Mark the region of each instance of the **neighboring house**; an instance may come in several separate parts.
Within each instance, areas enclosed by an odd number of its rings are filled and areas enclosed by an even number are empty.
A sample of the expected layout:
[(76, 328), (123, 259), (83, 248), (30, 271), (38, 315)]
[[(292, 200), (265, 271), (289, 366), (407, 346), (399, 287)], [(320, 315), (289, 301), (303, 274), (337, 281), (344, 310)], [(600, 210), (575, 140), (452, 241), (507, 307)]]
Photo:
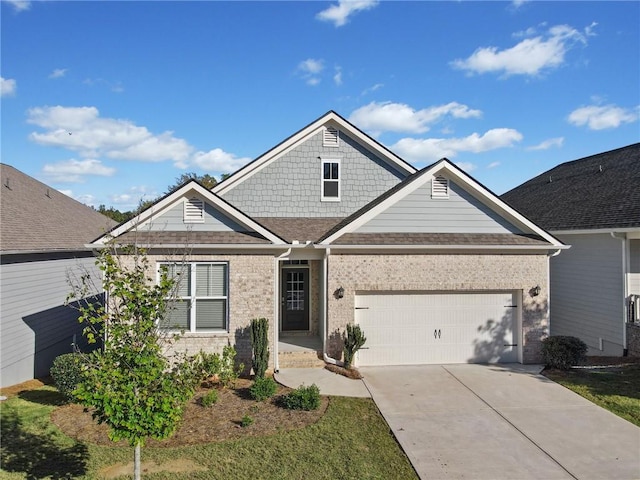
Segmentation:
[(277, 354), (292, 345), (317, 345), (319, 356), (331, 361), (342, 357), (342, 334), (347, 324), (358, 323), (368, 339), (355, 362), (359, 365), (489, 362), (540, 362), (541, 340), (548, 335), (548, 257), (567, 247), (504, 203), (491, 192), (445, 159), (419, 171), (331, 110), (208, 191), (193, 180), (162, 199), (134, 219), (119, 226), (93, 244), (100, 249), (112, 238), (122, 244), (135, 242), (148, 248), (151, 261), (157, 266), (168, 264), (171, 273), (185, 253), (188, 261), (179, 292), (182, 300), (171, 314), (170, 324), (187, 331), (177, 347), (193, 353), (199, 350), (217, 351), (230, 342), (245, 361), (252, 355), (247, 328), (252, 318), (265, 317), (270, 320), (271, 368), (280, 369), (282, 358)]
[(0, 329), (1, 369), (0, 382), (3, 387), (48, 375), (52, 360), (60, 354), (72, 351), (72, 342), (82, 343), (82, 329), (77, 320), (77, 311), (63, 305), (70, 288), (66, 275), (78, 273), (82, 267), (92, 272), (100, 287), (100, 272), (95, 268), (93, 252), (86, 245), (116, 224), (112, 220), (8, 165), (0, 164)]
[(564, 163), (532, 179), (504, 194), (502, 199), (572, 248), (551, 261), (551, 334), (577, 336), (589, 346), (589, 353), (599, 355), (623, 355), (628, 347), (626, 321), (639, 322), (640, 274), (640, 143)]

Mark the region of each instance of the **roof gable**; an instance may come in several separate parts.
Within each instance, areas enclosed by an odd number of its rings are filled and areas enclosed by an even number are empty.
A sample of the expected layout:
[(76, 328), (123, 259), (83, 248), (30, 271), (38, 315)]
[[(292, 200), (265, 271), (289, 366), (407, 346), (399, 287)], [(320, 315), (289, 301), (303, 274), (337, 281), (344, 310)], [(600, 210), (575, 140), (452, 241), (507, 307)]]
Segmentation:
[(0, 216), (2, 220), (2, 227), (0, 231), (0, 248), (3, 252), (14, 251), (43, 251), (84, 250), (87, 243), (112, 228), (117, 223), (93, 209), (67, 196), (55, 189), (25, 174), (12, 166), (0, 163), (0, 173), (2, 180), (1, 189)]
[(502, 199), (538, 224), (551, 231), (627, 228), (640, 227), (640, 142), (625, 147), (560, 164), (502, 195)]
[[(458, 234), (494, 235), (503, 234), (538, 237), (548, 244), (562, 247), (562, 243), (503, 202), (498, 197), (455, 166), (445, 158), (434, 164), (421, 170), (337, 225), (321, 239), (320, 244), (343, 243), (338, 240), (346, 234), (392, 234), (393, 238), (401, 238), (400, 234), (443, 234), (447, 235)], [(444, 206), (448, 200), (426, 198), (432, 179), (440, 175), (449, 180), (452, 195), (460, 200), (458, 207), (447, 208), (443, 218), (435, 219), (427, 211), (419, 212), (420, 219), (403, 210), (403, 205), (408, 205), (420, 197), (424, 204), (433, 202), (434, 211), (438, 213), (437, 201)], [(469, 226), (469, 218), (476, 221), (476, 226)], [(403, 214), (408, 214), (406, 219), (401, 218)]]
[(279, 144), (216, 185), (213, 190), (216, 194), (223, 195), (256, 173), (312, 136), (322, 132), (323, 137), (328, 129), (337, 129), (343, 131), (363, 146), (375, 154), (392, 168), (407, 175), (415, 173), (416, 169), (375, 140), (367, 135), (334, 111), (329, 111), (324, 115), (297, 132)]
[[(178, 244), (183, 243), (196, 244), (244, 244), (263, 243), (284, 244), (284, 240), (194, 180), (191, 180), (130, 220), (120, 225), (107, 234), (95, 240), (93, 245), (103, 245), (112, 239), (119, 238), (128, 241), (133, 238), (149, 240), (153, 243), (169, 243)], [(203, 208), (202, 222), (184, 222), (184, 205), (193, 199), (201, 200)]]

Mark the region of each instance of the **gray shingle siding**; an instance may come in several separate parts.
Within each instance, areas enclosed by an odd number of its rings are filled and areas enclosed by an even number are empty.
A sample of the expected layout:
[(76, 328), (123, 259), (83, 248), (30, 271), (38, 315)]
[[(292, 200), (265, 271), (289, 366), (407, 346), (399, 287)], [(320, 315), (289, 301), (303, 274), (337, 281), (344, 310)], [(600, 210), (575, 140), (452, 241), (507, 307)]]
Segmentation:
[[(394, 169), (340, 131), (340, 147), (324, 147), (322, 133), (315, 134), (308, 140), (261, 169), (221, 196), (248, 215), (258, 217), (346, 217), (401, 181), (406, 175)], [(321, 159), (341, 159), (341, 202), (321, 202)]]

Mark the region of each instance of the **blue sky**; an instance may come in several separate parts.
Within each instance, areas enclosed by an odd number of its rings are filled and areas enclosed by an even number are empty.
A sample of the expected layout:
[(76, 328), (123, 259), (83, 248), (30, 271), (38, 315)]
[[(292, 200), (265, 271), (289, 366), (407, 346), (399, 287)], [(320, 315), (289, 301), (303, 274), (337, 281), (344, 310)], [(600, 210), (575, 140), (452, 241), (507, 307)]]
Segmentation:
[(87, 204), (132, 209), (142, 200), (158, 196), (184, 172), (229, 174), (332, 109), (405, 159), (419, 168), (446, 156), (498, 195), (559, 163), (640, 142), (640, 2), (401, 2), (397, 1), (269, 2), (38, 2), (1, 1), (1, 109), (1, 160)]

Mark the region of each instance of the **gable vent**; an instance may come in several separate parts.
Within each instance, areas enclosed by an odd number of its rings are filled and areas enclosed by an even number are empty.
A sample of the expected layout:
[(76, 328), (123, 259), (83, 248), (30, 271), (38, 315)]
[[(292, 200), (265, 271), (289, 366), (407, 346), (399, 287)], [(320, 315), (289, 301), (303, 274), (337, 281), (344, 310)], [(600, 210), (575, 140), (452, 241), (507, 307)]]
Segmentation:
[(323, 146), (332, 147), (339, 147), (339, 132), (336, 128), (332, 127), (326, 127), (323, 133)]
[(439, 175), (433, 178), (432, 183), (432, 198), (449, 198), (449, 180), (444, 177)]
[(194, 197), (185, 201), (184, 206), (184, 223), (204, 223), (204, 201), (200, 199)]

